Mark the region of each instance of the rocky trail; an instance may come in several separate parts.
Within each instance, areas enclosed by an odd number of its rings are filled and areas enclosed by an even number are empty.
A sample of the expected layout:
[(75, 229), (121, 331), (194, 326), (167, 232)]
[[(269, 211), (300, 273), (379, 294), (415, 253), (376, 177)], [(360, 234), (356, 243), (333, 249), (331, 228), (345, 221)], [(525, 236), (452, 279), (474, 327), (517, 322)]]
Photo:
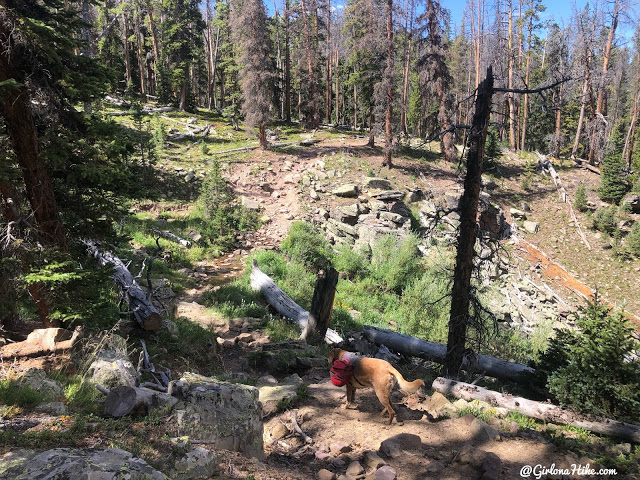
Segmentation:
[[(256, 378), (262, 408), (257, 421), (264, 422), (263, 442), (265, 455), (248, 456), (200, 441), (196, 435), (181, 446), (182, 427), (176, 427), (176, 414), (155, 427), (155, 437), (168, 437), (186, 453), (173, 470), (189, 472), (177, 478), (228, 478), (250, 480), (320, 479), (417, 480), (508, 480), (522, 478), (640, 478), (632, 475), (585, 475), (574, 469), (580, 466), (597, 470), (604, 467), (595, 461), (605, 453), (628, 455), (633, 447), (600, 439), (584, 441), (582, 433), (514, 418), (483, 402), (450, 401), (438, 393), (428, 396), (423, 392), (405, 398), (397, 391), (392, 398), (398, 420), (389, 425), (380, 415), (380, 405), (372, 389), (358, 391), (355, 408), (343, 409), (345, 390), (330, 384), (325, 352), (298, 341), (272, 342), (256, 318), (227, 319), (203, 306), (203, 294), (240, 276), (252, 251), (277, 248), (295, 220), (314, 221), (334, 243), (369, 244), (376, 239), (366, 232), (409, 231), (409, 205), (418, 208), (422, 222), (431, 222), (438, 207), (457, 205), (462, 185), (454, 166), (399, 157), (393, 170), (380, 170), (380, 151), (360, 146), (366, 141), (353, 135), (325, 140), (311, 147), (287, 148), (284, 152), (260, 151), (227, 170), (226, 178), (246, 208), (260, 211), (262, 226), (255, 232), (237, 236), (234, 249), (215, 259), (201, 262), (188, 272), (197, 285), (174, 300), (176, 315), (214, 330), (218, 344), (215, 348), (231, 383)], [(579, 292), (590, 276), (548, 266), (562, 262), (562, 244), (548, 248), (549, 234), (544, 233), (543, 250), (552, 252), (546, 261), (533, 253), (540, 234), (527, 232), (520, 222), (520, 236), (528, 242), (513, 246), (510, 260), (495, 263), (486, 270), (487, 281), (503, 282), (508, 305), (503, 299), (497, 315), (525, 331), (534, 329), (537, 316), (566, 320), (583, 299)], [(517, 188), (517, 180), (511, 180), (496, 195), (490, 181), (486, 187), (493, 201), (486, 203), (484, 221), (495, 234), (504, 233), (504, 221), (521, 222), (521, 210), (512, 211), (519, 201), (504, 194)], [(83, 466), (108, 462), (82, 450), (55, 452), (37, 460), (55, 469), (59, 458), (75, 458)], [(68, 418), (49, 412), (33, 413), (28, 420), (36, 424), (26, 428), (71, 428)], [(552, 191), (546, 199), (530, 200), (530, 218), (539, 220), (541, 232), (558, 228), (537, 217), (537, 213), (556, 209)], [(448, 245), (456, 228), (455, 212), (450, 214), (431, 243)], [(403, 364), (403, 372), (408, 379), (433, 377), (433, 367), (424, 363)], [(19, 372), (33, 366), (48, 369), (67, 361), (66, 354), (25, 361)], [(84, 440), (85, 447), (107, 448), (112, 442), (98, 430)], [(144, 478), (164, 478), (143, 461), (126, 459)], [(4, 451), (0, 465), (22, 465), (19, 455), (36, 455)], [(232, 435), (238, 447), (249, 441), (250, 434), (240, 430)], [(175, 455), (174, 450), (154, 452), (156, 460)], [(119, 459), (127, 452), (106, 450), (104, 455)], [(364, 340), (355, 334), (349, 341), (363, 345)], [(13, 478), (30, 478), (27, 470)], [(555, 433), (544, 433), (549, 426)]]

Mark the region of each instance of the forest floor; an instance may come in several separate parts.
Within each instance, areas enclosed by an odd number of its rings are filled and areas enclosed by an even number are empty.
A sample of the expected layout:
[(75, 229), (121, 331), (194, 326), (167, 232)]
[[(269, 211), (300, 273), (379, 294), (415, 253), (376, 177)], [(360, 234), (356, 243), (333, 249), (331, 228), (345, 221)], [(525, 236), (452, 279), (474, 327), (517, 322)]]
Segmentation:
[[(500, 480), (520, 479), (520, 469), (525, 465), (568, 468), (573, 464), (596, 464), (616, 443), (575, 429), (493, 418), (486, 419), (501, 435), (489, 441), (471, 428), (468, 416), (428, 421), (415, 398), (394, 397), (394, 406), (401, 421), (389, 425), (379, 414), (379, 403), (371, 389), (358, 394), (356, 409), (343, 410), (344, 390), (329, 384), (327, 366), (300, 373), (309, 393), (294, 406), (304, 418), (300, 428), (315, 441), (310, 447), (294, 434), (277, 439), (271, 435), (290, 413), (279, 413), (265, 420), (265, 460), (250, 459), (229, 451), (220, 455), (221, 478), (254, 479), (312, 479), (323, 468), (342, 475), (352, 460), (362, 460), (363, 451), (379, 449), (382, 441), (402, 433), (418, 434), (423, 444), (417, 451), (408, 446), (388, 461), (402, 480), (434, 479), (447, 480), (477, 478), (482, 472), (468, 464), (453, 462), (455, 455), (468, 443), (501, 458)], [(456, 165), (441, 161), (436, 149), (402, 148), (394, 160), (394, 169), (381, 168), (382, 149), (364, 146), (367, 138), (357, 133), (318, 130), (313, 137), (323, 141), (311, 147), (288, 147), (274, 151), (255, 150), (231, 157), (219, 156), (225, 175), (236, 194), (258, 203), (264, 222), (257, 231), (239, 235), (234, 247), (218, 256), (205, 256), (194, 265), (195, 280), (189, 281), (174, 302), (200, 302), (203, 295), (240, 275), (246, 267), (246, 259), (256, 250), (277, 249), (294, 221), (313, 217), (319, 204), (310, 198), (308, 189), (301, 186), (302, 175), (320, 166), (339, 172), (333, 183), (359, 183), (365, 175), (387, 178), (399, 189), (418, 188), (426, 192), (438, 193), (462, 187), (462, 177)], [(565, 268), (541, 268), (549, 273), (549, 282), (563, 299), (574, 306), (585, 304), (579, 291), (597, 290), (606, 300), (616, 305), (626, 304), (628, 312), (640, 314), (640, 297), (637, 293), (640, 261), (635, 259), (618, 260), (611, 255), (611, 241), (591, 230), (587, 215), (576, 213), (591, 247), (590, 251), (581, 241), (565, 205), (560, 202), (552, 181), (538, 172), (529, 175), (525, 166), (532, 158), (505, 154), (485, 177), (497, 185), (489, 193), (508, 215), (509, 207), (522, 208), (522, 201), (530, 206), (529, 219), (539, 223), (539, 233), (531, 234), (520, 228), (517, 236), (541, 250), (548, 260)], [(124, 428), (102, 427), (76, 441), (77, 446), (103, 448), (116, 442), (122, 449), (131, 444), (126, 435), (146, 444), (137, 448), (142, 456), (160, 469), (165, 466), (171, 452), (167, 438), (176, 434), (167, 422), (139, 420)], [(249, 372), (251, 377), (273, 372), (250, 371), (249, 358), (263, 344), (270, 341), (268, 334), (259, 328), (252, 331), (253, 341), (250, 345), (237, 343), (219, 352), (226, 373)], [(191, 209), (195, 189), (176, 180), (173, 188), (169, 179), (167, 185), (178, 192), (175, 197), (144, 202), (134, 208), (139, 212), (171, 215)], [(555, 166), (572, 199), (578, 186), (584, 183), (589, 199), (600, 205), (596, 197), (599, 176), (566, 160)], [(156, 167), (163, 178), (175, 177), (176, 167), (197, 170), (205, 166), (198, 146), (192, 145), (187, 155), (183, 148), (163, 158)], [(519, 269), (538, 269), (544, 262), (522, 243), (511, 248)], [(220, 337), (231, 336), (228, 325), (207, 311), (191, 320), (214, 328)], [(346, 201), (331, 195), (329, 188), (322, 196), (323, 209)], [(61, 356), (39, 365), (55, 370), (67, 361)], [(72, 420), (67, 417), (55, 424), (58, 430), (71, 427)], [(422, 372), (413, 369), (407, 376), (416, 379)], [(237, 141), (217, 149), (231, 148), (245, 142)], [(28, 366), (15, 363), (10, 367), (19, 371)], [(640, 478), (620, 475), (610, 478)], [(299, 131), (290, 137), (301, 138)], [(215, 125), (223, 133), (224, 125)]]

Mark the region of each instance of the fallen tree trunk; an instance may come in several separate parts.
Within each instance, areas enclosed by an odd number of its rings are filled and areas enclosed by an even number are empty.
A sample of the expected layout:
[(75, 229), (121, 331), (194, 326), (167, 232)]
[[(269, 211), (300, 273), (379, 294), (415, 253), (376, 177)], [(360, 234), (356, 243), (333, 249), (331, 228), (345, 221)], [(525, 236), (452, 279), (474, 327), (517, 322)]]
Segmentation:
[(211, 125), (207, 124), (206, 126), (197, 128), (193, 130), (190, 130), (185, 133), (170, 135), (167, 139), (170, 141), (177, 141), (182, 140), (186, 138), (194, 138), (202, 132), (202, 138), (205, 138), (209, 133), (211, 129)]
[(306, 146), (310, 146), (318, 143), (322, 141), (322, 139), (308, 139), (306, 140), (290, 142), (283, 142), (273, 143), (269, 144), (269, 148), (278, 148), (295, 145)]
[(585, 429), (596, 433), (623, 439), (629, 442), (640, 443), (640, 426), (604, 418), (581, 415), (552, 404), (534, 401), (519, 397), (515, 397), (466, 383), (439, 377), (434, 380), (432, 389), (443, 394), (448, 394), (468, 401), (475, 400), (481, 400), (493, 405), (520, 412), (524, 415), (547, 422), (572, 426)]
[(103, 393), (106, 393), (106, 398), (104, 403), (106, 412), (112, 417), (119, 418), (129, 414), (136, 413), (148, 414), (154, 408), (160, 408), (168, 404), (177, 403), (177, 399), (166, 393), (160, 392), (146, 388), (125, 386), (119, 386), (109, 390), (105, 389), (98, 384), (97, 389)]
[(570, 201), (569, 197), (557, 173), (552, 164), (551, 159), (542, 155), (538, 154), (542, 167), (548, 171), (553, 180), (562, 201), (567, 204), (571, 217), (575, 225), (581, 239), (590, 251), (591, 250), (591, 246), (583, 233)]
[[(365, 325), (363, 331), (364, 335), (368, 340), (380, 345), (384, 345), (391, 349), (404, 354), (428, 359), (443, 364), (446, 354), (446, 345), (427, 341), (381, 328)], [(532, 368), (522, 364), (509, 362), (485, 355), (477, 355), (472, 363), (467, 356), (463, 361), (462, 368), (468, 371), (479, 373), (494, 377), (517, 382), (523, 381), (522, 374), (535, 372)]]
[(589, 170), (594, 173), (601, 175), (600, 169), (597, 167), (589, 164), (587, 160), (582, 159), (574, 158), (574, 162), (578, 165), (584, 168)]
[(188, 240), (182, 238), (170, 232), (165, 230), (153, 229), (153, 232), (165, 239), (172, 241), (181, 245), (189, 249), (192, 245), (192, 242)]
[[(275, 282), (270, 277), (260, 270), (254, 258), (250, 280), (251, 288), (256, 291), (260, 291), (264, 296), (268, 304), (272, 306), (275, 310), (283, 316), (291, 320), (299, 326), (301, 330), (305, 329), (309, 316), (309, 312), (305, 310), (279, 288)], [(328, 328), (325, 337), (325, 342), (329, 344), (339, 343), (343, 341), (342, 337), (335, 331)]]
[(136, 320), (144, 330), (159, 330), (162, 324), (162, 319), (160, 314), (156, 307), (152, 304), (143, 290), (138, 284), (124, 263), (119, 258), (108, 251), (101, 252), (95, 244), (91, 241), (84, 241), (90, 253), (97, 259), (101, 266), (111, 265), (114, 270), (113, 278), (127, 298), (131, 310)]
[[(145, 108), (139, 112), (145, 114), (161, 113), (174, 111), (177, 109), (174, 107), (167, 107), (149, 108)], [(125, 111), (107, 112), (104, 114), (111, 116), (123, 116), (134, 115), (137, 113), (129, 109), (129, 111)]]
[(207, 155), (217, 155), (236, 152), (241, 151), (247, 151), (254, 150), (260, 148), (259, 144), (256, 146), (247, 146), (233, 149), (215, 152), (211, 152)]

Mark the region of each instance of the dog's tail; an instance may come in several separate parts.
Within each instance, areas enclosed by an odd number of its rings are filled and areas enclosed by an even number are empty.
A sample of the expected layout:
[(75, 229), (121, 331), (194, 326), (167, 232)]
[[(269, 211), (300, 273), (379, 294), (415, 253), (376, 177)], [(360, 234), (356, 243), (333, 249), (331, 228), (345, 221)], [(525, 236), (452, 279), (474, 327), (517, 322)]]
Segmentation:
[(407, 394), (411, 394), (416, 392), (420, 387), (424, 386), (424, 381), (420, 379), (417, 379), (411, 382), (405, 380), (400, 372), (398, 372), (395, 368), (391, 367), (390, 372), (395, 378), (401, 391)]

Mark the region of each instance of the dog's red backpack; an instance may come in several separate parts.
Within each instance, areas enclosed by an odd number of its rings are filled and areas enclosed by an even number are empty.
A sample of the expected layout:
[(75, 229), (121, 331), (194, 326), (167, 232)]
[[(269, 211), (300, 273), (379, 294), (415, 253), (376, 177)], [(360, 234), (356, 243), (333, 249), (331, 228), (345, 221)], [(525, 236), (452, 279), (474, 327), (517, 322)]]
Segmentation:
[(343, 386), (348, 383), (352, 375), (352, 372), (355, 366), (353, 360), (345, 356), (343, 356), (333, 362), (330, 372), (330, 377), (331, 381), (334, 385), (339, 387)]

